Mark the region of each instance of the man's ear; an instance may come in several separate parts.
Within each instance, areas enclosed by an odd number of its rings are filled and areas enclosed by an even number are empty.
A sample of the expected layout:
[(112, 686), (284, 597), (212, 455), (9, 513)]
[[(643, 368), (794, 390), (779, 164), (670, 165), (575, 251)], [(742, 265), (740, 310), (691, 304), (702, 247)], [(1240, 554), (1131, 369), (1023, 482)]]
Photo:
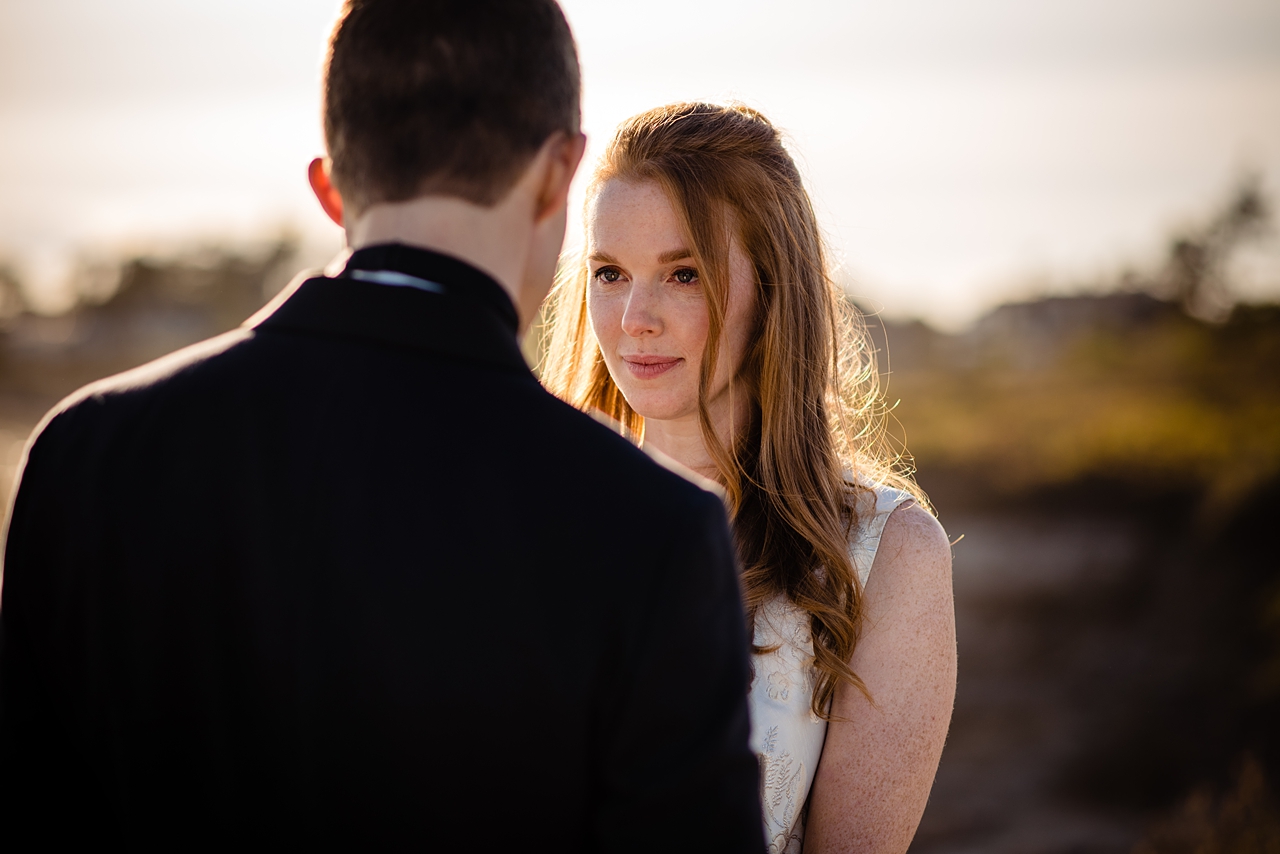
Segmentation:
[(566, 204), (570, 185), (585, 151), (586, 137), (580, 131), (573, 134), (556, 133), (545, 143), (546, 155), (546, 165), (535, 211), (535, 220), (539, 222), (556, 213)]
[(326, 158), (314, 158), (308, 168), (308, 175), (311, 187), (324, 211), (332, 221), (341, 227), (344, 227), (343, 214), (343, 201), (339, 193), (330, 181), (330, 161)]

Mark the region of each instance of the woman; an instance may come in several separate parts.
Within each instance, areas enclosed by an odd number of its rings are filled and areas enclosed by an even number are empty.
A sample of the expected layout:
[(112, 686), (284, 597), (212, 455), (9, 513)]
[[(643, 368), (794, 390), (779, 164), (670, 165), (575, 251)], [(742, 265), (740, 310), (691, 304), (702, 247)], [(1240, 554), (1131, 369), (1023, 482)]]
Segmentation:
[(871, 353), (830, 279), (812, 205), (778, 132), (761, 114), (748, 108), (693, 103), (668, 106), (636, 116), (621, 126), (593, 175), (586, 208), (586, 263), (560, 282), (554, 295), (551, 343), (542, 377), (550, 389), (581, 408), (610, 416), (634, 440), (719, 483), (725, 494), (743, 569), (745, 607), (754, 632), (753, 747), (760, 756), (766, 831), (771, 851), (906, 851), (921, 816), (941, 753), (954, 696), (955, 650), (949, 543), (918, 492), (885, 451), (879, 424), (884, 417)]

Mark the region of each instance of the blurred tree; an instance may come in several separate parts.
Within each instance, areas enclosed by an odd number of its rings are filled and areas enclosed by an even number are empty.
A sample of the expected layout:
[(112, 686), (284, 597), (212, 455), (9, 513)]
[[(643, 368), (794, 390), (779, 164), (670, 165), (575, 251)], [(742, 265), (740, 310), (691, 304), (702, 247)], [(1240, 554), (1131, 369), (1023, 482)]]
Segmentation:
[[(299, 242), (296, 235), (286, 232), (257, 246), (210, 246), (163, 257), (143, 255), (112, 260), (82, 258), (72, 280), (78, 303), (63, 316), (45, 317), (22, 312), (19, 289), (0, 267), (0, 320), (4, 334), (0, 336), (0, 391), (55, 399), (90, 381), (146, 362), (177, 349), (235, 327), (256, 311), (280, 286), (289, 272)], [(12, 323), (4, 324), (7, 309), (16, 313)]]
[(1228, 261), (1232, 253), (1243, 244), (1265, 233), (1270, 223), (1270, 208), (1263, 193), (1261, 176), (1253, 172), (1241, 180), (1223, 208), (1198, 229), (1178, 235), (1170, 242), (1166, 262), (1156, 282), (1158, 292), (1178, 302), (1187, 313), (1199, 317), (1216, 317), (1229, 311), (1231, 300), (1229, 283), (1226, 279)]
[(26, 304), (19, 279), (13, 268), (7, 264), (0, 262), (0, 324), (6, 324), (26, 309)]

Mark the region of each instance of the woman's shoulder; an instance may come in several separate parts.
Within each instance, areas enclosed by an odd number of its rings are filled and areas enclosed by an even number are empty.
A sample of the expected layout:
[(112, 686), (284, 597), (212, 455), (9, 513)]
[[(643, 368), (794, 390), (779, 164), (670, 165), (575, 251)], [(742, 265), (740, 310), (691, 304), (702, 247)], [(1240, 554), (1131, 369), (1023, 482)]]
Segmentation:
[(917, 502), (912, 494), (902, 489), (885, 484), (859, 484), (854, 503), (855, 518), (850, 534), (850, 554), (861, 583), (865, 585), (878, 552), (890, 541), (896, 549), (909, 541), (912, 547), (935, 548), (939, 542), (948, 549), (945, 533), (934, 516)]
[(894, 563), (902, 563), (918, 569), (932, 567), (938, 568), (949, 580), (951, 561), (951, 544), (942, 526), (934, 515), (915, 502), (901, 505), (888, 516), (880, 538), (879, 550), (883, 553), (881, 568), (888, 564), (891, 556)]

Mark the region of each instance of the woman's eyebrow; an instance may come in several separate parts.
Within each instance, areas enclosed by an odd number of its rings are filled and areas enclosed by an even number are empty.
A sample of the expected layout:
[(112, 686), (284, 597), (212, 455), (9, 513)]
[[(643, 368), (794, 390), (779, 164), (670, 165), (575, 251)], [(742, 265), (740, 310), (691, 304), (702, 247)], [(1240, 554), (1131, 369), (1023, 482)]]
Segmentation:
[(661, 253), (658, 257), (658, 263), (669, 263), (680, 260), (691, 259), (692, 255), (691, 251), (686, 248), (678, 248)]
[[(659, 264), (663, 264), (693, 258), (691, 251), (685, 248), (679, 248), (660, 253), (657, 259)], [(616, 264), (619, 262), (612, 256), (603, 252), (593, 252), (587, 257), (588, 261), (605, 264)]]

